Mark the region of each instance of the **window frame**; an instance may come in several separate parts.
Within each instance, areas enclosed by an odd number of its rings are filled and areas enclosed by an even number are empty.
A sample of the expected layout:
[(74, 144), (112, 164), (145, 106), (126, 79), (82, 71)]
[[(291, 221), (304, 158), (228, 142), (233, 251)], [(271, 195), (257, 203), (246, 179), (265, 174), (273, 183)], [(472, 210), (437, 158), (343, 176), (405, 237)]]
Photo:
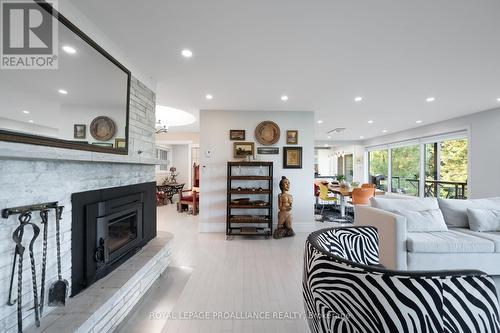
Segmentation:
[(466, 128), (451, 132), (435, 135), (425, 136), (413, 139), (391, 142), (384, 144), (370, 146), (366, 146), (364, 155), (365, 157), (365, 170), (364, 174), (365, 182), (369, 181), (370, 176), (369, 153), (376, 151), (387, 150), (388, 166), (388, 172), (387, 193), (392, 193), (392, 149), (397, 148), (414, 145), (419, 145), (420, 156), (419, 167), (420, 174), (419, 181), (419, 198), (425, 198), (425, 145), (427, 144), (438, 143), (438, 160), (440, 160), (441, 141), (467, 139), (467, 180), (467, 190), (469, 198), (472, 194), (471, 167), (471, 151), (470, 128)]

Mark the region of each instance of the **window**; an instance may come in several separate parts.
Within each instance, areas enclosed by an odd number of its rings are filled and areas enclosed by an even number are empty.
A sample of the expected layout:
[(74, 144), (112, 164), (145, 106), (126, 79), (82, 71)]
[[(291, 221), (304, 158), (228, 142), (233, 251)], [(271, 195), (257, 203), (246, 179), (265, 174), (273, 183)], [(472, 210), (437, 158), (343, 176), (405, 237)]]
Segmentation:
[(369, 182), (375, 184), (377, 188), (387, 192), (388, 189), (387, 183), (388, 175), (388, 165), (389, 167), (388, 158), (388, 150), (380, 150), (378, 151), (371, 151), (368, 153), (369, 169)]
[[(465, 132), (457, 132), (457, 133), (445, 135), (438, 137), (417, 139), (406, 145), (389, 145), (382, 149), (378, 148), (368, 151), (368, 174), (370, 182), (376, 184), (377, 188), (394, 193), (413, 196), (466, 199), (468, 195), (468, 140)], [(390, 183), (385, 182), (390, 178)], [(421, 169), (424, 174), (421, 176)]]
[(348, 154), (344, 156), (344, 167), (345, 173), (344, 173), (347, 182), (352, 182), (353, 180), (353, 154)]
[(445, 140), (428, 144), (425, 145), (425, 170), (426, 174), (425, 181), (425, 197), (456, 198), (463, 199), (467, 198), (468, 162), (468, 139), (454, 139), (452, 140)]
[(160, 160), (161, 160), (162, 163), (159, 164), (157, 170), (162, 171), (168, 171), (169, 169), (169, 163), (170, 165), (169, 156), (170, 152), (168, 149), (162, 148), (157, 148), (156, 151), (156, 158)]
[(391, 192), (396, 193), (414, 196), (419, 196), (420, 150), (419, 145), (412, 145), (392, 149), (391, 154), (392, 161), (391, 166), (392, 173), (391, 180), (392, 180), (391, 187)]

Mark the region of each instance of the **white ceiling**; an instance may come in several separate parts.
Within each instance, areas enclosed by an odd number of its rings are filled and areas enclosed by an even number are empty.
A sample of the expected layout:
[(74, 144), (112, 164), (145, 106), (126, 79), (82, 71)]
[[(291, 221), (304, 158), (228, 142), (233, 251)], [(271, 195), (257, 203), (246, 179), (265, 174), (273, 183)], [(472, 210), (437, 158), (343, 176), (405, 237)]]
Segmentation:
[[(332, 140), (357, 140), (362, 135), (366, 138), (382, 135), (382, 128), (392, 132), (419, 126), (414, 122), (421, 119), (426, 124), (499, 106), (500, 90), (500, 0), (438, 0), (406, 1), (286, 0), (158, 0), (140, 1), (99, 0), (71, 1), (119, 46), (135, 63), (153, 76), (158, 82), (158, 103), (186, 110), (195, 114), (201, 109), (274, 110), (310, 110), (316, 112), (316, 119), (325, 121), (316, 127), (316, 140), (327, 139), (325, 132), (336, 127), (346, 127), (347, 131), (332, 136)], [(190, 48), (195, 55), (190, 60), (179, 55), (183, 48)], [(286, 103), (279, 100), (283, 93), (291, 98)], [(360, 95), (365, 99), (358, 104), (352, 100)], [(436, 102), (424, 102), (428, 96), (435, 96)], [(208, 92), (215, 98), (208, 102), (204, 97)], [(376, 121), (371, 125), (366, 122), (371, 119)], [(193, 131), (191, 127), (179, 130)]]

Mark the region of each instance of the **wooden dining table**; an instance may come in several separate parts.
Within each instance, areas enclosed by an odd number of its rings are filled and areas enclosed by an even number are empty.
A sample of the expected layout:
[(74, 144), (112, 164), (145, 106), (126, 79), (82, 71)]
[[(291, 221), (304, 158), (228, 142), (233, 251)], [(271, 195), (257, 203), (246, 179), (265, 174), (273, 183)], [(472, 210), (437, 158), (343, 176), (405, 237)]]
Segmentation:
[[(352, 192), (353, 188), (347, 189), (349, 188), (342, 187), (338, 185), (332, 185), (330, 184), (327, 186), (330, 192), (339, 196), (340, 198), (340, 213), (342, 218), (346, 217), (345, 216), (345, 210), (348, 198), (352, 197)], [(375, 195), (384, 195), (385, 193), (384, 191), (377, 189), (375, 191)]]

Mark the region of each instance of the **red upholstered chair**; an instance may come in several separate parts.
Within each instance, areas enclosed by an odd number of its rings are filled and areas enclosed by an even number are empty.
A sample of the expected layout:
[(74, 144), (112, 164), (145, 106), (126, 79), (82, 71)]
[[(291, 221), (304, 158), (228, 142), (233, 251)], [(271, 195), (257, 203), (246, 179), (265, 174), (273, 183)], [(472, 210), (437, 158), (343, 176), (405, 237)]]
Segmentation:
[(177, 205), (178, 212), (183, 212), (186, 207), (189, 209), (190, 206), (194, 215), (197, 215), (199, 212), (199, 182), (200, 184), (199, 175), (199, 165), (193, 164), (193, 187), (189, 190), (183, 190), (179, 191), (179, 201)]

